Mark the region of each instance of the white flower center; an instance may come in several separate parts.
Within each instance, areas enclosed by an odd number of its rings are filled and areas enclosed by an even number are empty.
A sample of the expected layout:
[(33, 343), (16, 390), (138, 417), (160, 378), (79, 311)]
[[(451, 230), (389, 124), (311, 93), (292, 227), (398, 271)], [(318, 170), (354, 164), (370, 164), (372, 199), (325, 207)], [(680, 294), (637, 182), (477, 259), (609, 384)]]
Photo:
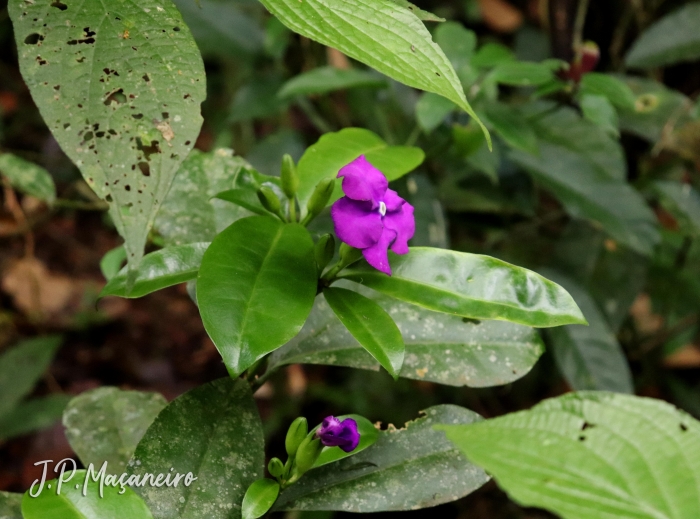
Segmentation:
[(382, 216), (385, 216), (387, 209), (385, 204), (382, 200), (379, 204), (379, 211)]

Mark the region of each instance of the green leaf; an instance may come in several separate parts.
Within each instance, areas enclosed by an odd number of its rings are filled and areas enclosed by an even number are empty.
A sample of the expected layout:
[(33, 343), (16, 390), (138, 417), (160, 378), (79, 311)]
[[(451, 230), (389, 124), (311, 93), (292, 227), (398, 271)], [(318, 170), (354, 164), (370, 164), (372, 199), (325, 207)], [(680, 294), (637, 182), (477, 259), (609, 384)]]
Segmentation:
[(538, 86), (552, 81), (556, 78), (553, 71), (557, 69), (550, 63), (544, 62), (540, 63), (516, 61), (498, 64), (490, 74), (490, 79), (498, 83), (513, 86)]
[(38, 380), (48, 368), (56, 352), (63, 342), (63, 337), (55, 335), (48, 336), (25, 340), (3, 353), (0, 357), (0, 393), (2, 397), (0, 401), (0, 417), (7, 414), (31, 391)]
[(580, 107), (585, 118), (595, 124), (608, 134), (615, 137), (619, 137), (619, 119), (614, 107), (607, 97), (601, 95), (585, 94), (580, 99)]
[(700, 194), (689, 184), (672, 181), (663, 181), (659, 180), (654, 182), (651, 186), (652, 191), (658, 195), (663, 206), (676, 218), (682, 231), (687, 234), (695, 237), (700, 236)]
[[(507, 384), (527, 374), (545, 350), (538, 333), (531, 328), (501, 321), (477, 321), (431, 311), (358, 287), (364, 295), (373, 299), (389, 314), (401, 331), (406, 349), (405, 360), (400, 373), (401, 377), (455, 386), (488, 387)], [(335, 365), (362, 369), (379, 370), (379, 363), (365, 351), (335, 315), (323, 297), (319, 296), (310, 315), (301, 332), (285, 346), (274, 352), (270, 358), (270, 367), (299, 363)], [(345, 286), (350, 282), (340, 282)]]
[(53, 203), (56, 197), (56, 188), (52, 177), (45, 169), (35, 164), (10, 153), (0, 154), (0, 174), (8, 179), (8, 180), (13, 187), (22, 192), (49, 203)]
[[(99, 481), (94, 481), (84, 469), (71, 472), (67, 471), (63, 478), (64, 483), (59, 487), (57, 479), (47, 481), (40, 494), (36, 497), (31, 497), (28, 490), (24, 495), (21, 506), (23, 519), (123, 519), (127, 517), (131, 519), (154, 519), (145, 502), (130, 488), (125, 486), (123, 494), (119, 486), (104, 485), (102, 489)], [(83, 490), (86, 483), (85, 496), (83, 496)], [(38, 485), (33, 491), (38, 491)]]
[(0, 491), (0, 519), (22, 519), (21, 508), (22, 494), (6, 492)]
[(471, 63), (474, 67), (487, 69), (515, 61), (515, 56), (511, 49), (501, 44), (495, 43), (486, 43), (478, 49), (478, 50), (471, 59)]
[(267, 513), (276, 501), (280, 491), (280, 486), (278, 482), (267, 478), (263, 478), (254, 482), (247, 490), (243, 499), (242, 508), (242, 519), (256, 519)]
[(151, 253), (145, 256), (136, 271), (136, 277), (132, 287), (128, 286), (129, 272), (127, 268), (122, 269), (116, 276), (112, 277), (102, 291), (99, 297), (116, 296), (128, 298), (138, 298), (164, 288), (195, 279), (204, 255), (210, 243), (189, 243), (191, 244), (168, 247)]
[(136, 3), (130, 0), (79, 3), (41, 2), (8, 5), (13, 24), (22, 75), (45, 121), (63, 150), (79, 168), (84, 178), (100, 197), (110, 203), (110, 214), (125, 243), (129, 265), (137, 266), (158, 208), (168, 191), (178, 167), (192, 148), (201, 128), (200, 103), (205, 99), (205, 74), (199, 50), (179, 12), (169, 0), (146, 0)]
[(416, 5), (405, 0), (390, 0), (399, 6), (406, 8), (422, 21), (445, 22), (445, 19), (437, 16), (434, 14), (427, 11), (421, 9)]
[(625, 63), (628, 67), (644, 69), (675, 64), (679, 62), (694, 61), (700, 57), (700, 34), (697, 29), (700, 22), (700, 2), (691, 2), (665, 16), (645, 30), (632, 46), (625, 58)]
[(113, 474), (123, 473), (139, 442), (160, 411), (168, 404), (165, 398), (157, 393), (133, 391), (125, 391), (112, 387), (101, 387), (81, 394), (71, 400), (63, 414), (63, 421), (66, 437), (85, 467), (91, 463), (99, 469), (106, 460), (108, 464), (107, 471)]
[(470, 460), (485, 468), (511, 497), (522, 505), (544, 508), (566, 519), (683, 519), (697, 516), (700, 506), (700, 449), (700, 423), (685, 413), (662, 401), (610, 393), (582, 392), (544, 401), (532, 409), (467, 426), (439, 426)]
[[(421, 164), (425, 156), (422, 150), (414, 147), (396, 146), (388, 146), (384, 141), (371, 131), (358, 128), (348, 128), (340, 131), (323, 135), (316, 144), (309, 147), (301, 158), (297, 166), (300, 183), (297, 195), (303, 212), (318, 182), (328, 178), (335, 178), (341, 168), (362, 155), (391, 181), (397, 179), (413, 170)], [(337, 182), (334, 194), (331, 198), (331, 203), (342, 196), (341, 182)]]
[(324, 94), (334, 91), (352, 88), (365, 87), (382, 88), (387, 86), (387, 81), (381, 77), (365, 71), (354, 69), (342, 69), (328, 66), (314, 69), (296, 76), (284, 84), (277, 96), (283, 98), (290, 98), (302, 95)]
[(586, 321), (572, 298), (563, 288), (533, 272), (491, 257), (432, 248), (413, 247), (408, 254), (401, 256), (390, 253), (392, 276), (388, 276), (365, 264), (351, 267), (341, 272), (341, 276), (401, 300), (432, 310), (469, 318), (503, 320), (538, 327), (549, 327), (575, 323), (583, 325)]
[[(313, 466), (315, 468), (335, 462), (348, 457), (353, 456), (373, 445), (377, 440), (379, 436), (379, 431), (372, 422), (362, 416), (354, 414), (350, 414), (335, 417), (342, 421), (347, 418), (353, 418), (357, 424), (360, 437), (360, 441), (357, 447), (351, 452), (346, 452), (337, 447), (323, 447), (319, 456)], [(315, 432), (322, 424), (318, 424), (311, 432)]]
[(537, 137), (531, 125), (522, 113), (516, 108), (511, 105), (496, 102), (485, 104), (483, 118), (486, 124), (490, 126), (506, 143), (515, 148), (534, 155), (538, 153)]
[(476, 48), (477, 40), (476, 34), (472, 31), (463, 27), (460, 23), (451, 21), (440, 24), (436, 29), (434, 33), (434, 37), (436, 42), (442, 49), (454, 68), (463, 86), (468, 89), (472, 85), (478, 80), (478, 71), (472, 66), (471, 59), (474, 54)]
[(420, 127), (427, 133), (431, 132), (440, 125), (451, 112), (455, 110), (456, 105), (444, 97), (429, 93), (424, 93), (417, 102), (415, 108), (416, 120)]
[(409, 86), (444, 96), (454, 102), (478, 121), (476, 115), (467, 101), (462, 87), (452, 66), (419, 18), (409, 10), (398, 5), (390, 0), (359, 0), (350, 4), (342, 0), (308, 0), (301, 2), (294, 0), (262, 0), (263, 5), (293, 31), (323, 44), (337, 49), (345, 54), (374, 68), (380, 72)]
[(64, 409), (71, 397), (63, 394), (53, 394), (46, 396), (24, 401), (19, 403), (8, 413), (0, 417), (0, 439), (7, 439), (50, 427), (58, 420), (60, 419)]
[(123, 265), (126, 260), (126, 251), (123, 245), (121, 245), (107, 252), (100, 261), (100, 269), (104, 277), (108, 281), (117, 275), (122, 268)]
[(630, 110), (634, 109), (635, 99), (635, 95), (627, 84), (618, 77), (601, 73), (590, 72), (583, 75), (579, 87), (581, 94), (586, 95), (586, 94), (602, 96), (608, 99), (613, 106), (625, 110)]
[(604, 390), (622, 393), (634, 393), (634, 387), (631, 372), (622, 348), (598, 306), (589, 293), (572, 280), (554, 271), (546, 270), (542, 274), (566, 287), (582, 310), (589, 323), (587, 327), (572, 325), (550, 329), (546, 332), (557, 366), (573, 390)]
[(316, 270), (312, 240), (307, 230), (298, 224), (283, 224), (272, 217), (254, 216), (237, 221), (216, 237), (202, 259), (202, 264), (197, 281), (197, 299), (205, 328), (215, 344), (232, 376), (237, 376), (257, 360), (285, 343), (298, 333), (312, 308), (317, 286)]
[(341, 288), (329, 288), (322, 291), (329, 306), (353, 336), (362, 346), (373, 357), (396, 379), (404, 361), (405, 346), (400, 331), (390, 316), (375, 302), (354, 291)]
[(155, 228), (164, 239), (167, 245), (179, 245), (213, 240), (214, 236), (235, 221), (251, 214), (242, 209), (212, 198), (222, 191), (233, 188), (240, 177), (253, 171), (251, 166), (241, 157), (233, 156), (233, 150), (220, 148), (212, 152), (204, 153), (194, 150), (179, 169), (172, 186), (156, 217)]
[(247, 382), (229, 378), (223, 378), (191, 390), (173, 401), (160, 413), (139, 444), (128, 468), (129, 474), (166, 473), (172, 468), (181, 475), (190, 472), (197, 478), (188, 488), (182, 484), (176, 487), (140, 487), (134, 488), (144, 499), (154, 514), (154, 519), (235, 519), (241, 517), (241, 505), (246, 489), (256, 480), (264, 476), (264, 445), (262, 425)]
[(409, 510), (429, 507), (456, 500), (472, 492), (488, 481), (489, 477), (481, 470), (467, 462), (459, 453), (441, 434), (431, 429), (435, 424), (471, 423), (480, 419), (474, 412), (452, 405), (441, 405), (427, 409), (425, 416), (407, 424), (405, 428), (398, 430), (394, 428), (379, 433), (379, 438), (374, 445), (360, 453), (309, 472), (297, 483), (282, 492), (274, 510), (335, 510), (364, 513), (395, 510)]

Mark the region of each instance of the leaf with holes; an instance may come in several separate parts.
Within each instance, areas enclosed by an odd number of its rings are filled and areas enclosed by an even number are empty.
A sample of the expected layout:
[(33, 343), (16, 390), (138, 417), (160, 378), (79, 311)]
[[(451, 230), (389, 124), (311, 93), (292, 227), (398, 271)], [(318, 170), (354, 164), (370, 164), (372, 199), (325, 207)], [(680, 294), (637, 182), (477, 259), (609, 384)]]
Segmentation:
[(60, 2), (10, 2), (9, 11), (13, 23), (22, 74), (43, 117), (61, 147), (79, 168), (84, 178), (100, 197), (110, 203), (110, 213), (124, 241), (130, 265), (135, 266), (140, 262), (146, 240), (159, 206), (164, 199), (180, 164), (191, 150), (202, 123), (199, 104), (205, 99), (205, 76), (200, 53), (179, 12), (169, 0), (113, 0), (106, 2), (64, 0)]
[(52, 204), (56, 197), (56, 188), (52, 177), (45, 169), (35, 164), (10, 153), (0, 154), (0, 174), (8, 179), (11, 185), (18, 190), (22, 192)]
[(580, 392), (544, 401), (532, 409), (469, 425), (444, 425), (439, 426), (469, 459), (489, 472), (509, 495), (522, 505), (544, 508), (566, 519), (687, 519), (700, 516), (700, 422), (663, 401), (604, 392)]

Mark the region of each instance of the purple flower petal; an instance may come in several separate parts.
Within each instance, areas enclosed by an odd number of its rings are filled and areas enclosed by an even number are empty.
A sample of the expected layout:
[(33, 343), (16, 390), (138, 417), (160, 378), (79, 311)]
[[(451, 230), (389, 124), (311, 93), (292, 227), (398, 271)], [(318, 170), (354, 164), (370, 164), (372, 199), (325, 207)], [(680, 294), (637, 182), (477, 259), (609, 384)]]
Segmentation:
[(372, 210), (369, 202), (362, 202), (343, 197), (335, 202), (331, 208), (331, 215), (338, 238), (347, 244), (358, 249), (363, 249), (375, 245), (381, 237), (383, 230), (382, 218), (378, 210)]
[(391, 250), (398, 254), (407, 254), (409, 251), (408, 242), (413, 236), (415, 232), (415, 226), (414, 209), (411, 204), (404, 202), (399, 211), (387, 212), (383, 219), (384, 228), (396, 231), (396, 238), (391, 246)]
[(358, 446), (360, 440), (360, 436), (356, 421), (350, 418), (341, 421), (332, 416), (328, 416), (322, 423), (316, 432), (316, 435), (324, 446), (331, 447), (337, 446), (346, 452), (350, 452)]
[(388, 258), (388, 248), (394, 241), (396, 237), (396, 231), (385, 227), (379, 240), (376, 244), (366, 248), (362, 251), (364, 257), (369, 264), (376, 269), (388, 275), (391, 275), (391, 269)]
[(386, 193), (383, 200), (386, 206), (387, 212), (392, 212), (400, 209), (403, 204), (406, 203), (404, 199), (400, 197), (396, 191), (389, 189), (387, 189)]
[(376, 209), (386, 193), (388, 186), (388, 181), (384, 175), (367, 161), (363, 154), (356, 159), (339, 170), (338, 177), (343, 177), (342, 186), (344, 192), (350, 199), (361, 201), (372, 201), (372, 209)]

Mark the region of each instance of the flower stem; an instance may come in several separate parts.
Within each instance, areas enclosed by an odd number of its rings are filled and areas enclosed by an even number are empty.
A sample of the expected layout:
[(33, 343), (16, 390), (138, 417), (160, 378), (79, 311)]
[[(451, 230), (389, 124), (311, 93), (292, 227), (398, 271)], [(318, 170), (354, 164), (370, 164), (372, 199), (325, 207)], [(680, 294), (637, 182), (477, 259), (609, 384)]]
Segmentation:
[(296, 197), (290, 197), (289, 200), (289, 220), (292, 224), (297, 222), (296, 206)]

